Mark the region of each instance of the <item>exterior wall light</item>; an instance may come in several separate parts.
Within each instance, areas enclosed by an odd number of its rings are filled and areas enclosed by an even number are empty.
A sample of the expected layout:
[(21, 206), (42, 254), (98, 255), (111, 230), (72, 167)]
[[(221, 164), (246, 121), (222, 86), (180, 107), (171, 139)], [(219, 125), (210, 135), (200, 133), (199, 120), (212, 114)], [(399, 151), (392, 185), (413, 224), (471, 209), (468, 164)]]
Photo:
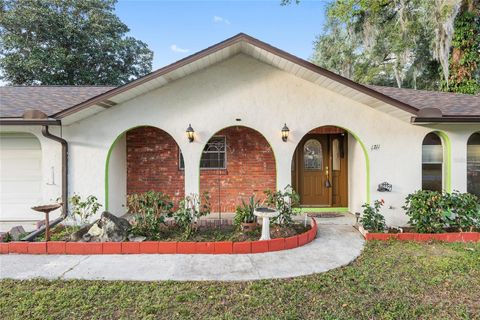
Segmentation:
[(190, 123), (188, 127), (186, 130), (187, 137), (189, 141), (189, 142), (193, 142), (194, 140), (194, 130), (191, 125)]
[(282, 139), (285, 143), (287, 140), (289, 135), (289, 131), (290, 131), (285, 122), (284, 126), (281, 131), (282, 133)]

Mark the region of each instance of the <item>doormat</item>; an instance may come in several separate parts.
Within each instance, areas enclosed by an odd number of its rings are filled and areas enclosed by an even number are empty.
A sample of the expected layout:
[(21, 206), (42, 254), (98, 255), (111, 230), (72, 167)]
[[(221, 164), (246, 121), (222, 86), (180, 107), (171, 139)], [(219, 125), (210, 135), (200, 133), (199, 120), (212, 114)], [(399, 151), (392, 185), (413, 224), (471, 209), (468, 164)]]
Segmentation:
[(316, 213), (312, 212), (314, 213), (308, 213), (309, 218), (310, 217), (323, 218), (332, 218), (343, 217), (344, 215), (340, 213), (330, 213), (328, 212)]

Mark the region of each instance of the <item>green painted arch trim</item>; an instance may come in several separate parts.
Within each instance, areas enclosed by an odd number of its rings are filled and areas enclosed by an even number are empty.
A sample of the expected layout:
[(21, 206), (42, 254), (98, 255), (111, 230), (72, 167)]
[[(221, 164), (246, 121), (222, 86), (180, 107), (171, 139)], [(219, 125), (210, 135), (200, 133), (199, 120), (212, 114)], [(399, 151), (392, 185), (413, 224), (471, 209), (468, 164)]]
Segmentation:
[(444, 187), (446, 192), (451, 193), (452, 191), (451, 174), (452, 170), (451, 165), (452, 160), (451, 147), (451, 141), (449, 137), (445, 132), (441, 131), (434, 131), (442, 140), (443, 144), (445, 147), (445, 174)]
[(312, 207), (309, 207), (305, 208), (294, 208), (294, 212), (299, 213), (306, 212), (304, 213), (313, 212), (330, 212), (343, 213), (347, 213), (349, 212), (349, 208), (347, 207), (316, 207), (318, 208)]

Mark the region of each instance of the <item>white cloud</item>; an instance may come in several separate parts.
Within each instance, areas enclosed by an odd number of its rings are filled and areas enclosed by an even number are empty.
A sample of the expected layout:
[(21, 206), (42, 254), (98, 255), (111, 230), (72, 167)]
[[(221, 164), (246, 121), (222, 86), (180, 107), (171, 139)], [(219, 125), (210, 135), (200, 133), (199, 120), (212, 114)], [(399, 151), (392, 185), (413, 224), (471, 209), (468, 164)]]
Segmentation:
[(186, 53), (190, 51), (189, 49), (182, 48), (177, 46), (176, 44), (172, 44), (170, 47), (171, 51), (179, 53)]
[(229, 20), (219, 16), (214, 16), (213, 18), (213, 22), (216, 23), (223, 23), (229, 25), (230, 25), (230, 21)]

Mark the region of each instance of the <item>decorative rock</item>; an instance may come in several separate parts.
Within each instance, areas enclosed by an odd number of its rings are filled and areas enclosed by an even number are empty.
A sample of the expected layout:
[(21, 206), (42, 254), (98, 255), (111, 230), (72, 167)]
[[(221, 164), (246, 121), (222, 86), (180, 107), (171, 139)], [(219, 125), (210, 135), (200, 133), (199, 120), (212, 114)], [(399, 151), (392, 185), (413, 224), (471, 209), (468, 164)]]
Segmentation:
[(145, 238), (147, 237), (141, 236), (135, 236), (131, 234), (129, 235), (128, 236), (128, 240), (131, 242), (142, 242), (147, 239)]
[(0, 242), (3, 242), (5, 237), (7, 236), (7, 233), (5, 232), (0, 232)]
[(91, 228), (92, 224), (88, 224), (72, 234), (71, 235), (70, 237), (71, 241), (80, 241), (84, 238), (83, 237), (88, 231)]
[(91, 225), (86, 233), (82, 234), (82, 240), (89, 242), (118, 242), (125, 241), (127, 237), (127, 234), (131, 226), (129, 222), (125, 219), (117, 217), (110, 213), (105, 211), (102, 214), (100, 218)]
[(20, 240), (20, 236), (24, 234), (26, 232), (22, 226), (16, 226), (12, 228), (11, 228), (9, 232), (8, 232), (13, 240), (16, 241)]

